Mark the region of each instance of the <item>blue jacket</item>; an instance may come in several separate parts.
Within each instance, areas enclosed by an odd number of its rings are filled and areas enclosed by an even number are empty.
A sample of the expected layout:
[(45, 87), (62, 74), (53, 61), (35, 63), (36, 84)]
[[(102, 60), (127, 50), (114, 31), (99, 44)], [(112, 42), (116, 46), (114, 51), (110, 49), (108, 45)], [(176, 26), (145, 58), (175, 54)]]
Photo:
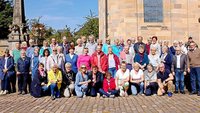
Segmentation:
[(79, 55), (74, 54), (73, 58), (71, 59), (69, 54), (67, 54), (65, 58), (66, 60), (65, 59), (66, 63), (71, 63), (72, 67), (72, 71), (76, 73), (78, 72), (77, 64), (78, 56)]
[(108, 52), (108, 49), (109, 45), (105, 43), (106, 44), (103, 44), (102, 50), (107, 56)]
[(112, 47), (113, 53), (119, 57), (120, 55), (121, 50), (122, 52), (122, 47), (120, 46), (112, 45)]
[(145, 65), (149, 64), (149, 61), (148, 56), (145, 52), (144, 54), (144, 57), (142, 61), (143, 62), (140, 62), (141, 58), (142, 57), (138, 54), (140, 53), (136, 53), (135, 57), (134, 58), (134, 62), (137, 62), (142, 65), (147, 64)]
[(39, 66), (39, 62), (40, 56), (32, 56), (31, 61), (31, 68), (32, 74), (32, 78), (35, 77), (37, 71)]
[(82, 72), (79, 72), (76, 74), (75, 87), (80, 87), (81, 86), (80, 82), (88, 81), (89, 79), (88, 75), (87, 73), (85, 77), (84, 75), (84, 79), (83, 77), (81, 73)]
[(30, 70), (30, 68), (31, 62), (29, 57), (25, 57), (25, 60), (24, 60), (21, 58), (18, 59), (17, 64), (17, 68), (18, 72), (20, 72), (22, 74), (29, 74)]
[(66, 48), (65, 46), (64, 48), (63, 43), (62, 43), (58, 45), (62, 47), (63, 54), (65, 55), (69, 53), (70, 44), (67, 44)]
[[(44, 49), (45, 48), (41, 47), (39, 53), (42, 57), (43, 55)], [(50, 47), (49, 46), (48, 49), (51, 55), (52, 51)]]
[(11, 77), (9, 76), (15, 76), (15, 69), (14, 64), (14, 60), (12, 56), (9, 56), (7, 60), (7, 66), (8, 72), (6, 73), (7, 74), (3, 73), (3, 69), (5, 69), (4, 64), (5, 66), (5, 57), (2, 57), (0, 61), (0, 79), (2, 80), (3, 79), (5, 75)]
[(30, 58), (31, 58), (34, 53), (34, 47), (32, 46), (33, 47), (28, 47), (26, 51), (26, 56)]
[(165, 61), (164, 65), (165, 63), (165, 69), (171, 70), (171, 67), (173, 59), (173, 55), (169, 53), (168, 53), (164, 60)]

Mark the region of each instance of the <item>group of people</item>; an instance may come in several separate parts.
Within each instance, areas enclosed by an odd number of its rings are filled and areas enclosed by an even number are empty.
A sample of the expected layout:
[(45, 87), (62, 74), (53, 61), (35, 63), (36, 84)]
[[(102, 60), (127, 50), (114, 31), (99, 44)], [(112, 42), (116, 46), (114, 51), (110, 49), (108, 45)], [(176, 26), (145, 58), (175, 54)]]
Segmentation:
[[(28, 93), (35, 97), (39, 97), (47, 95), (50, 95), (53, 100), (62, 96), (69, 97), (76, 95), (77, 97), (94, 96), (92, 97), (100, 96), (112, 98), (116, 96), (128, 96), (129, 94), (136, 95), (144, 95), (148, 96), (153, 95), (157, 95), (161, 96), (167, 94), (170, 98), (175, 93), (180, 93), (185, 94), (185, 84), (191, 95), (192, 94), (196, 94), (200, 97), (200, 50), (191, 37), (188, 38), (188, 42), (186, 44), (181, 41), (174, 41), (172, 46), (169, 46), (169, 41), (161, 41), (155, 36), (148, 38), (147, 43), (143, 43), (143, 37), (139, 36), (137, 39), (131, 38), (124, 42), (124, 40), (115, 39), (112, 45), (110, 39), (106, 39), (104, 44), (100, 38), (96, 43), (93, 34), (88, 37), (83, 36), (77, 40), (76, 45), (72, 42), (68, 42), (66, 37), (63, 37), (62, 43), (58, 44), (55, 38), (52, 39), (50, 46), (45, 39), (41, 48), (34, 46), (34, 42), (31, 38), (28, 43), (24, 42), (20, 43), (16, 43), (16, 48), (10, 52), (7, 48), (0, 60), (0, 70), (1, 88), (0, 95), (3, 95), (16, 92), (16, 80), (18, 84), (18, 95), (24, 95)], [(175, 83), (175, 91), (173, 91), (174, 87)]]

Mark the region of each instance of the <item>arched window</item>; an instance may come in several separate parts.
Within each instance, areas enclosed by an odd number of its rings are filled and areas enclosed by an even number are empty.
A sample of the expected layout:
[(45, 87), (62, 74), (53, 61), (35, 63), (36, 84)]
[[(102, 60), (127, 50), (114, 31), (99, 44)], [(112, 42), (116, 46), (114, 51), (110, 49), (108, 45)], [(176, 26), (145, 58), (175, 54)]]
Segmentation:
[(163, 0), (144, 0), (144, 22), (163, 22)]

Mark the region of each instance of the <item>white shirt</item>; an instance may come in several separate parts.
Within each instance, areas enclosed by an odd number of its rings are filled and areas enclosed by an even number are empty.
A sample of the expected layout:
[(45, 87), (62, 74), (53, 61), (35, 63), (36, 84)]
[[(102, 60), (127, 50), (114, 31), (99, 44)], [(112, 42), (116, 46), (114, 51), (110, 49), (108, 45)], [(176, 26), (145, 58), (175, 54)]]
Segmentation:
[(7, 63), (8, 57), (5, 57), (5, 63), (4, 68), (7, 69)]
[(143, 72), (140, 68), (139, 70), (136, 74), (136, 71), (133, 69), (132, 69), (130, 74), (131, 78), (131, 79), (136, 80), (140, 80), (143, 75)]
[(109, 65), (109, 68), (115, 68), (116, 67), (115, 64), (116, 66), (115, 62), (114, 57), (113, 55), (109, 55), (108, 59), (109, 63), (108, 61)]
[(128, 76), (129, 77), (130, 72), (129, 69), (125, 69), (127, 70), (123, 73), (121, 69), (119, 69), (116, 73), (116, 77), (118, 77), (118, 83), (116, 84), (121, 84), (121, 81), (125, 80)]
[(160, 59), (159, 55), (154, 55), (150, 54), (148, 55), (149, 61), (149, 63), (153, 65), (155, 67), (156, 67), (161, 63), (161, 59)]
[(181, 54), (179, 55), (177, 55), (177, 63), (176, 61), (177, 65), (177, 68), (180, 68), (180, 60)]
[(72, 59), (74, 55), (73, 54), (69, 54), (70, 58)]

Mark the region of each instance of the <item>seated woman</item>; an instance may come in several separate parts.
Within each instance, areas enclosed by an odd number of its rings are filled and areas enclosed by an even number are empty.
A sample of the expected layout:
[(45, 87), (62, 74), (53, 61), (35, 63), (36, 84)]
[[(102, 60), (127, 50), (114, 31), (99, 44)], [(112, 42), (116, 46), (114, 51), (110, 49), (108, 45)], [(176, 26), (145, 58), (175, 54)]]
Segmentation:
[(47, 84), (47, 74), (44, 70), (44, 64), (40, 63), (39, 62), (39, 66), (35, 76), (32, 81), (31, 84), (31, 95), (35, 97), (39, 97), (43, 96), (48, 89)]
[(157, 80), (157, 74), (153, 67), (153, 65), (149, 64), (147, 66), (147, 71), (146, 69), (144, 73), (145, 79), (144, 85), (145, 93), (146, 96), (155, 95), (157, 94), (158, 87)]
[(129, 69), (126, 68), (126, 62), (122, 61), (120, 68), (116, 73), (116, 77), (115, 80), (117, 89), (121, 90), (120, 91), (120, 96), (128, 96), (127, 92), (129, 87), (129, 76), (130, 74)]
[(142, 69), (140, 69), (140, 64), (136, 62), (136, 63), (133, 64), (133, 69), (131, 71), (130, 76), (131, 90), (131, 91), (133, 95), (137, 95), (139, 91), (139, 94), (143, 94), (144, 88), (144, 75)]
[(71, 70), (71, 64), (70, 63), (66, 63), (65, 66), (65, 72), (63, 74), (63, 79), (62, 86), (64, 90), (64, 96), (67, 97), (73, 96), (73, 94), (75, 87), (75, 75), (76, 77), (75, 73)]
[(103, 88), (100, 88), (99, 91), (102, 96), (103, 94), (104, 99), (106, 97), (113, 98), (118, 95), (118, 92), (120, 91), (116, 90), (116, 88), (115, 79), (113, 78), (110, 72), (106, 72), (105, 77), (103, 81)]
[[(98, 71), (98, 67), (97, 66), (93, 66), (92, 69), (92, 71), (88, 74), (89, 76), (89, 78), (91, 81), (88, 86), (88, 94), (93, 97), (97, 96), (99, 89), (102, 88), (103, 77), (102, 73)], [(99, 96), (101, 95), (98, 95)]]
[(80, 70), (81, 71), (77, 73), (75, 83), (75, 90), (77, 97), (81, 98), (86, 96), (87, 88), (88, 90), (88, 84), (92, 81), (90, 80), (89, 80), (86, 67), (84, 64), (82, 64)]
[(140, 65), (139, 65), (142, 70), (145, 70), (146, 69), (146, 65), (150, 63), (149, 62), (148, 56), (145, 52), (144, 46), (140, 45), (138, 49), (139, 50), (138, 54), (137, 52), (134, 58), (134, 62), (138, 62)]
[(51, 69), (48, 73), (48, 87), (50, 87), (52, 100), (55, 100), (56, 96), (58, 99), (60, 96), (60, 91), (62, 80), (62, 74), (60, 70), (59, 69), (57, 64), (54, 64)]

